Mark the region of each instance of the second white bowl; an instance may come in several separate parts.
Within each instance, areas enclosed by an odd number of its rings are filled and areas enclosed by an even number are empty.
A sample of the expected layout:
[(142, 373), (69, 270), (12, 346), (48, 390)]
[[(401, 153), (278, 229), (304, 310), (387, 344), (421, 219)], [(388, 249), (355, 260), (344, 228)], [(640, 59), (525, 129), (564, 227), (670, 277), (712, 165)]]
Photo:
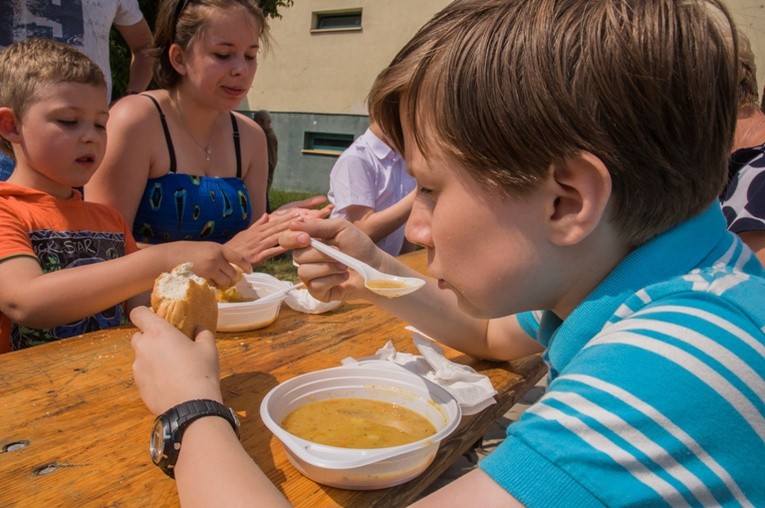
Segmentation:
[[(218, 311), (217, 332), (240, 332), (262, 328), (271, 324), (276, 320), (282, 303), (287, 296), (286, 294), (274, 299), (258, 300), (243, 302), (218, 302)], [(253, 273), (244, 275), (244, 283), (237, 284), (237, 288), (243, 296), (261, 299), (284, 288), (284, 283), (275, 277), (261, 273)]]

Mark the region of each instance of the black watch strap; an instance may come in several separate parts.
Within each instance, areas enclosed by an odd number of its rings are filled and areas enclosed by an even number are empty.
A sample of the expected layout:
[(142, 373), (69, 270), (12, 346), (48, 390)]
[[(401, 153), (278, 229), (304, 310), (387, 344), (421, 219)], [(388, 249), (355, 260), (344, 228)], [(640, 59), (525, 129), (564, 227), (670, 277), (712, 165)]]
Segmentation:
[(176, 433), (177, 441), (179, 442), (187, 425), (198, 418), (206, 416), (219, 416), (229, 421), (239, 438), (239, 423), (234, 411), (230, 408), (214, 400), (206, 399), (198, 399), (184, 402), (170, 409), (175, 412), (177, 416), (177, 430), (174, 428), (170, 430)]
[(155, 419), (155, 428), (160, 425), (165, 438), (161, 453), (157, 450), (152, 450), (152, 460), (169, 476), (174, 478), (174, 468), (180, 452), (182, 436), (187, 426), (196, 419), (207, 416), (218, 416), (224, 418), (230, 423), (236, 434), (239, 438), (239, 421), (234, 410), (214, 400), (206, 399), (198, 399), (184, 402), (173, 407)]

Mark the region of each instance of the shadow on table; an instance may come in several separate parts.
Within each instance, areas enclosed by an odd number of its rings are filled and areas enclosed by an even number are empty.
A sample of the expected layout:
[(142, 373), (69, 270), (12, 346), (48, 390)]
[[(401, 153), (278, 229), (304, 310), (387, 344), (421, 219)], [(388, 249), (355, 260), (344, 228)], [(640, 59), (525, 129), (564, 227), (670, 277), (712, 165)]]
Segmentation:
[(272, 375), (262, 372), (247, 372), (230, 375), (221, 380), (221, 386), (224, 402), (235, 410), (239, 415), (241, 426), (240, 438), (245, 449), (262, 470), (274, 472), (268, 476), (272, 482), (279, 485), (285, 481), (284, 475), (275, 467), (270, 446), (272, 434), (264, 425), (260, 416), (260, 406), (261, 402), (269, 390), (278, 384), (276, 380)]

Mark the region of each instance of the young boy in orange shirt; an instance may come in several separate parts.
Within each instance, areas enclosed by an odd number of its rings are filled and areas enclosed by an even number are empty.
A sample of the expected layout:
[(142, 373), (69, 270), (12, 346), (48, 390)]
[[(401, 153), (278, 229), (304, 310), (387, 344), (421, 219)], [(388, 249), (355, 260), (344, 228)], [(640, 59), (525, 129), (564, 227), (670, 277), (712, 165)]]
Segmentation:
[(49, 40), (31, 39), (11, 45), (0, 52), (0, 148), (16, 159), (16, 168), (7, 182), (0, 182), (0, 353), (126, 323), (126, 311), (146, 301), (156, 275), (183, 262), (191, 261), (197, 274), (225, 287), (230, 286), (237, 274), (229, 261), (244, 268), (249, 266), (242, 257), (231, 249), (210, 242), (175, 242), (139, 251), (123, 217), (111, 207), (82, 201), (82, 194), (74, 188), (83, 186), (97, 169), (103, 158), (106, 144), (106, 123), (109, 115), (106, 83), (101, 69), (81, 52), (65, 44)]

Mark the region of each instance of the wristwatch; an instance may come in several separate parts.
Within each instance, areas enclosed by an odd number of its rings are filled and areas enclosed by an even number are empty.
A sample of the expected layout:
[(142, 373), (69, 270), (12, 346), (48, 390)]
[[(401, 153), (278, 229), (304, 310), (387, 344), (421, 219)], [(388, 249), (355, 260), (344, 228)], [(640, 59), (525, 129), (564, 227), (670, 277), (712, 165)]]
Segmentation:
[(162, 469), (169, 477), (174, 478), (174, 468), (180, 452), (182, 436), (188, 424), (201, 417), (210, 416), (218, 416), (227, 420), (232, 426), (238, 438), (240, 425), (239, 420), (234, 410), (214, 400), (202, 399), (186, 401), (173, 407), (157, 417), (154, 422), (150, 443), (150, 452), (153, 463)]

